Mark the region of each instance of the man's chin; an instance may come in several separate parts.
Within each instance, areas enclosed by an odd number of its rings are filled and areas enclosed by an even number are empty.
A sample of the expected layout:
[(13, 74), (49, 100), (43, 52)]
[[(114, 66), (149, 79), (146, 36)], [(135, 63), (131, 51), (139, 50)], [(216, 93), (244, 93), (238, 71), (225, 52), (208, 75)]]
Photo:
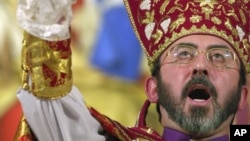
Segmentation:
[(206, 106), (207, 107), (201, 106), (191, 106), (193, 107), (189, 107), (188, 114), (183, 115), (181, 119), (183, 120), (178, 122), (180, 122), (180, 126), (195, 137), (204, 136), (208, 134), (214, 130), (215, 126), (213, 125), (215, 122), (214, 112), (212, 112), (211, 108)]
[(192, 118), (195, 123), (195, 121), (197, 122), (201, 122), (200, 124), (204, 124), (202, 122), (204, 122), (213, 118), (214, 114), (213, 108), (209, 107), (205, 106), (207, 107), (201, 106), (193, 106), (189, 109), (191, 120)]

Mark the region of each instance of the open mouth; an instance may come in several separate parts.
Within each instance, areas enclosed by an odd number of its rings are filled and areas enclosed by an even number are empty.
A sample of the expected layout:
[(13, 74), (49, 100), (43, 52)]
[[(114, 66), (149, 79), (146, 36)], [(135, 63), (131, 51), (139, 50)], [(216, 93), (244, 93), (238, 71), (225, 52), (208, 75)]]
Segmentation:
[(192, 87), (189, 92), (188, 97), (194, 101), (198, 101), (196, 102), (203, 101), (207, 101), (211, 96), (211, 95), (208, 89), (204, 86), (194, 86), (196, 87)]

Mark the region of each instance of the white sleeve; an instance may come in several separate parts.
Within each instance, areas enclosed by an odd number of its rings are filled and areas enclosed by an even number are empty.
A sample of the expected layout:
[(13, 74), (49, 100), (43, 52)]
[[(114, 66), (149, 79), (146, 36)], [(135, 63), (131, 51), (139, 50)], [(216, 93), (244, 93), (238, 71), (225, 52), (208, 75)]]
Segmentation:
[(98, 135), (98, 131), (102, 130), (98, 122), (93, 118), (88, 110), (84, 104), (82, 95), (76, 87), (74, 86), (67, 96), (54, 100), (42, 100), (37, 98), (30, 93), (20, 88), (17, 94), (18, 98), (21, 103), (24, 114), (32, 130), (39, 141), (100, 141), (104, 141), (105, 137), (99, 134)]
[[(106, 138), (98, 133), (99, 130), (102, 130), (100, 124), (91, 115), (83, 101), (83, 97), (76, 87), (73, 86), (70, 92), (65, 96), (58, 99), (50, 100), (46, 100), (40, 99), (36, 97), (31, 93), (21, 88), (17, 91), (17, 96), (22, 106), (22, 109), (29, 125), (39, 141), (78, 141), (82, 140), (87, 141), (102, 141)], [(74, 1), (75, 0), (19, 0), (17, 10), (17, 21), (22, 28), (29, 33), (44, 40), (55, 41), (62, 40), (70, 38), (69, 28), (72, 17), (72, 11), (71, 7)]]

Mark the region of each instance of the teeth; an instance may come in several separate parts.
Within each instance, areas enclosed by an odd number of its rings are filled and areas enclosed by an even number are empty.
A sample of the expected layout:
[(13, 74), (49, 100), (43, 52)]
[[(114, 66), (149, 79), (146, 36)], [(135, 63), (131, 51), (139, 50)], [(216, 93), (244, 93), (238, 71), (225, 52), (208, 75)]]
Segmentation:
[(200, 102), (206, 101), (202, 99), (193, 99), (193, 101)]

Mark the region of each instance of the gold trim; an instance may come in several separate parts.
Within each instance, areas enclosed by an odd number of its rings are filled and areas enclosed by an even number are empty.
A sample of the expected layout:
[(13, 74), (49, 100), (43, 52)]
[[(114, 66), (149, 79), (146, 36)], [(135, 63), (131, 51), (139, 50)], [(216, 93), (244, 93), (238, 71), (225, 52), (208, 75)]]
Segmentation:
[[(138, 39), (141, 46), (145, 54), (147, 59), (148, 59), (148, 64), (149, 65), (150, 63), (149, 62), (151, 62), (150, 60), (150, 56), (147, 51), (140, 37), (139, 32), (138, 32), (136, 27), (135, 20), (134, 18), (138, 18), (139, 17), (133, 17), (132, 14), (129, 4), (127, 0), (123, 0), (124, 2), (125, 7), (127, 10), (128, 15), (131, 23), (133, 27), (133, 30)], [(150, 69), (151, 71), (151, 68)]]
[(22, 117), (19, 124), (14, 140), (14, 141), (18, 141), (25, 137), (26, 140), (32, 140), (32, 136), (30, 128), (28, 125), (27, 121), (26, 121), (25, 117)]
[(21, 75), (22, 81), (21, 85), (23, 89), (29, 91), (34, 95), (39, 98), (46, 99), (56, 99), (65, 96), (71, 89), (73, 84), (71, 66), (71, 59), (70, 40), (58, 41), (49, 42), (34, 36), (33, 36), (27, 32), (24, 32), (24, 37), (22, 47), (22, 66), (21, 64), (22, 70)]

